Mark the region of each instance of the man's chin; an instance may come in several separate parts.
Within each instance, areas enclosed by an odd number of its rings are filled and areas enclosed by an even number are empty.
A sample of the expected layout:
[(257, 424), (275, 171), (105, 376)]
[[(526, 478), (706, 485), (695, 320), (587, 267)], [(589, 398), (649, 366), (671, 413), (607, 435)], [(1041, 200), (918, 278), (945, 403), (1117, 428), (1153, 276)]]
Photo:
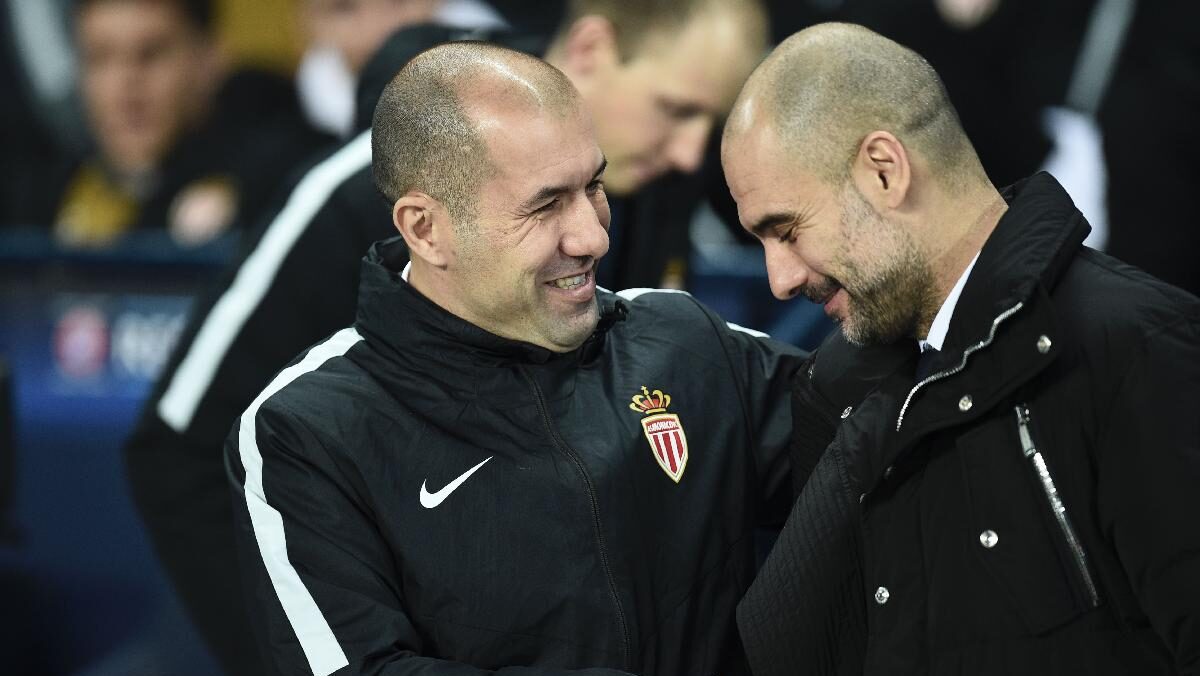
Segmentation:
[(862, 335), (857, 332), (853, 327), (847, 325), (846, 323), (835, 320), (838, 325), (839, 330), (847, 342), (857, 347), (864, 347), (869, 344)]
[(840, 320), (836, 320), (845, 339), (851, 344), (860, 347), (891, 345), (902, 339), (912, 338), (912, 331), (899, 327), (886, 327), (862, 322), (860, 318), (847, 318)]
[(561, 352), (571, 351), (581, 346), (595, 331), (599, 321), (598, 305), (595, 298), (578, 312), (559, 317), (546, 333), (553, 350)]

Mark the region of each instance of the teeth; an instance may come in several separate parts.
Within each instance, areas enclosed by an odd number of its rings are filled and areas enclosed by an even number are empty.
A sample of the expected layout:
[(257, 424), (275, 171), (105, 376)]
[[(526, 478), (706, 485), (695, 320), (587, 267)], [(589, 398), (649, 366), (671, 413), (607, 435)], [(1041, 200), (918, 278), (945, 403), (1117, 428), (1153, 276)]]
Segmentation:
[(554, 280), (554, 285), (561, 289), (569, 289), (583, 284), (586, 279), (586, 274), (583, 274), (572, 277), (567, 277)]

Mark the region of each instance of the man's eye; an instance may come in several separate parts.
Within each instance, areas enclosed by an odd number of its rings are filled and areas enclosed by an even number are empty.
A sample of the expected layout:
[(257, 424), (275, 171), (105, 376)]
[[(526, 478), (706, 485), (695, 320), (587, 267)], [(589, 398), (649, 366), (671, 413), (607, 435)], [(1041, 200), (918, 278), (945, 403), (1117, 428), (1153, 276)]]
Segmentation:
[(692, 104), (685, 104), (663, 99), (658, 100), (660, 109), (669, 116), (676, 119), (686, 119), (694, 116), (700, 113), (700, 108)]
[(588, 184), (586, 190), (589, 195), (593, 195), (604, 190), (604, 183), (600, 180), (596, 180)]
[(559, 203), (559, 198), (554, 198), (554, 199), (543, 205), (535, 210), (535, 213), (545, 213), (550, 211), (554, 209)]

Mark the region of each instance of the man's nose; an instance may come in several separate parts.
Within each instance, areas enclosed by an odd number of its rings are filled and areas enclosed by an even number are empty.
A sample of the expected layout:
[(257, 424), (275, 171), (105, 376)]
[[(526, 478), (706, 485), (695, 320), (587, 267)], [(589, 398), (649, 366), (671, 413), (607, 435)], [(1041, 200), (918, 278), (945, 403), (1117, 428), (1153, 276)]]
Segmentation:
[(809, 275), (809, 270), (783, 243), (764, 243), (765, 259), (771, 291), (778, 300), (789, 300), (799, 295)]
[(595, 259), (601, 258), (608, 251), (609, 239), (606, 224), (601, 222), (601, 215), (588, 200), (576, 200), (572, 212), (565, 221), (560, 246), (563, 253), (572, 257), (590, 256)]

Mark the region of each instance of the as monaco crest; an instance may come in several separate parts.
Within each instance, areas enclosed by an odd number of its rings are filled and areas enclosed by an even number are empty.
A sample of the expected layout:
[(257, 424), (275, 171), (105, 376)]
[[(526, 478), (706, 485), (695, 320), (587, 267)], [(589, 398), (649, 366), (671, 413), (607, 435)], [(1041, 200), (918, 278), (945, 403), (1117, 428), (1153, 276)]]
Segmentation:
[(643, 385), (642, 393), (633, 397), (629, 408), (646, 416), (641, 421), (644, 432), (656, 460), (665, 473), (676, 483), (680, 481), (688, 461), (688, 448), (686, 436), (678, 416), (665, 412), (671, 401), (670, 396), (657, 389), (651, 392)]

